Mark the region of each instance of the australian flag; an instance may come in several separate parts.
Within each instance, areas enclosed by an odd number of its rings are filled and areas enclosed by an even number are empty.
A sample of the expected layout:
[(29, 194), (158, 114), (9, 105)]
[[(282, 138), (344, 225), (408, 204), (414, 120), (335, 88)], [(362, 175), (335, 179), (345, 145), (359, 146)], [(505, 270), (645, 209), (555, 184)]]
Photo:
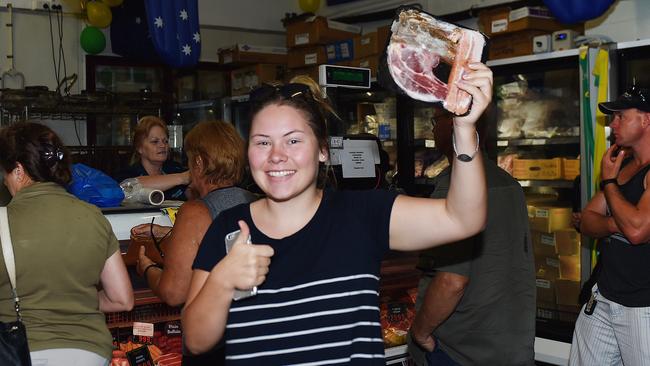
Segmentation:
[(179, 68), (191, 67), (197, 64), (200, 57), (201, 48), (198, 15), (198, 0), (145, 0), (145, 5), (149, 29), (155, 49), (164, 62), (172, 67)]

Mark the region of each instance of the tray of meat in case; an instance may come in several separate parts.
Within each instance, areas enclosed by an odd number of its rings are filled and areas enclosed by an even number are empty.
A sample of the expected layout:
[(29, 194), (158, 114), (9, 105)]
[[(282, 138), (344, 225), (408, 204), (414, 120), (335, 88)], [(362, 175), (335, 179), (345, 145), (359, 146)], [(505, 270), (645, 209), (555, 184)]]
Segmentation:
[(472, 96), (457, 87), (456, 83), (467, 73), (471, 71), (467, 65), (473, 62), (480, 62), (485, 56), (486, 36), (480, 32), (442, 21), (427, 13), (412, 7), (403, 7), (398, 9), (396, 17), (392, 24), (390, 39), (380, 66), (379, 79), (384, 86), (404, 93), (414, 99), (425, 102), (442, 102), (444, 108), (457, 115), (465, 114), (469, 110)]

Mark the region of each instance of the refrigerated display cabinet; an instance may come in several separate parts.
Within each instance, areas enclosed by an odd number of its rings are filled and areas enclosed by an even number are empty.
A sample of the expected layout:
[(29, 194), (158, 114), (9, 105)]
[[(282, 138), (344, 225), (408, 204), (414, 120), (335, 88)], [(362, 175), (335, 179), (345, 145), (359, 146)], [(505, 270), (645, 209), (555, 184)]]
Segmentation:
[[(488, 151), (501, 167), (511, 173), (521, 184), (526, 195), (536, 265), (537, 309), (536, 346), (537, 360), (560, 364), (566, 362), (576, 319), (580, 310), (579, 297), (582, 285), (588, 280), (591, 268), (591, 241), (577, 232), (571, 222), (572, 212), (579, 212), (589, 198), (591, 190), (590, 182), (593, 163), (585, 138), (586, 129), (593, 129), (597, 94), (593, 72), (599, 48), (584, 50), (584, 61), (580, 63), (581, 57), (580, 49), (575, 49), (486, 62), (494, 73), (494, 87), (493, 108), (486, 113), (489, 132)], [(614, 88), (616, 77), (610, 77), (609, 89)]]
[(650, 73), (647, 72), (650, 68), (650, 39), (618, 43), (616, 47), (616, 58), (618, 69), (618, 95), (622, 94), (627, 88), (635, 84), (646, 88), (650, 87)]

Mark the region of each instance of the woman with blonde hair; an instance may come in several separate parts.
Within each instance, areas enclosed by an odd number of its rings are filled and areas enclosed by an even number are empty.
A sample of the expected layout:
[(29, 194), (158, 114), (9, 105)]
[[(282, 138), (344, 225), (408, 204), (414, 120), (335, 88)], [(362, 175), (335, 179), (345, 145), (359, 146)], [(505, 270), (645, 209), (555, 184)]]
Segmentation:
[(163, 120), (154, 116), (145, 116), (139, 120), (134, 132), (133, 141), (133, 153), (130, 166), (117, 174), (115, 178), (119, 183), (128, 178), (137, 178), (140, 184), (145, 187), (164, 191), (165, 199), (186, 200), (185, 191), (190, 181), (190, 176), (188, 171), (175, 161), (169, 159), (169, 136), (167, 126)]

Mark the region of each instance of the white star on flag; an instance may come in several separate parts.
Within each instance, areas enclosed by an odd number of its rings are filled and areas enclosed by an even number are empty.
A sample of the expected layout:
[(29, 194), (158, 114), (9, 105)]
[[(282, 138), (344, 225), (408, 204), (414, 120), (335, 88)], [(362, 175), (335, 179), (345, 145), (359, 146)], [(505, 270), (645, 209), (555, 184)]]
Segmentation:
[(200, 43), (200, 34), (197, 32), (193, 34), (193, 39), (196, 43)]
[(186, 10), (184, 9), (180, 11), (180, 17), (182, 20), (186, 20), (188, 19), (188, 15)]
[(187, 44), (183, 46), (182, 51), (186, 56), (189, 56), (191, 53), (191, 46), (190, 48), (189, 44)]
[(163, 19), (159, 16), (160, 17), (156, 17), (154, 23), (156, 27), (161, 28), (163, 27)]

